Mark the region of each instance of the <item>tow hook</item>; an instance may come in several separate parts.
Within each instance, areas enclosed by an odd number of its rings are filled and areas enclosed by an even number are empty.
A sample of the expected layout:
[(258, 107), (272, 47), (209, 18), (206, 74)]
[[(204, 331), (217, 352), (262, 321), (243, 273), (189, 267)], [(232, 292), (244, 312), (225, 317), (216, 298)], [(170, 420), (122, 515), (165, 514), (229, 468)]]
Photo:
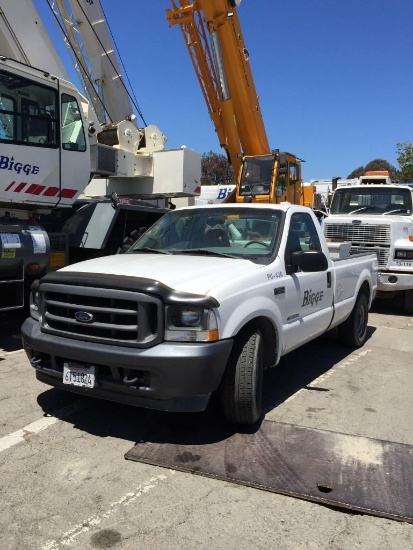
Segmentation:
[(36, 368), (40, 365), (41, 361), (41, 359), (39, 358), (33, 357), (30, 359), (30, 363), (32, 367)]
[(138, 372), (130, 372), (124, 376), (122, 380), (124, 385), (141, 389), (149, 388), (150, 384), (150, 378), (147, 373), (140, 371)]
[(129, 375), (128, 375), (123, 378), (123, 383), (128, 386), (132, 386), (136, 385), (140, 382), (140, 378), (139, 377), (129, 378)]

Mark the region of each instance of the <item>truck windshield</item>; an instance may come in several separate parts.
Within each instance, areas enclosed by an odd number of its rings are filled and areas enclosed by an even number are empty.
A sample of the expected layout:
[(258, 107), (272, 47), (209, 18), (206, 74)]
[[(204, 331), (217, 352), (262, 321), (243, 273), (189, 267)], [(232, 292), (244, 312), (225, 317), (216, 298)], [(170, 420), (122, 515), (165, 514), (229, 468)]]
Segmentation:
[(11, 142), (21, 145), (29, 144), (37, 147), (54, 148), (58, 147), (58, 95), (55, 89), (5, 71), (0, 70), (0, 142)]
[(363, 215), (401, 215), (408, 216), (412, 214), (412, 193), (409, 188), (397, 187), (399, 188), (382, 186), (378, 187), (367, 186), (363, 187), (358, 186), (353, 188), (347, 188), (337, 189), (334, 194), (330, 210), (330, 214)]
[(281, 212), (266, 208), (249, 208), (225, 206), (212, 208), (192, 209), (178, 209), (165, 215), (141, 236), (126, 253), (152, 252), (156, 253), (160, 252), (180, 254), (209, 255), (249, 259), (258, 263), (268, 263), (274, 254), (280, 228)]

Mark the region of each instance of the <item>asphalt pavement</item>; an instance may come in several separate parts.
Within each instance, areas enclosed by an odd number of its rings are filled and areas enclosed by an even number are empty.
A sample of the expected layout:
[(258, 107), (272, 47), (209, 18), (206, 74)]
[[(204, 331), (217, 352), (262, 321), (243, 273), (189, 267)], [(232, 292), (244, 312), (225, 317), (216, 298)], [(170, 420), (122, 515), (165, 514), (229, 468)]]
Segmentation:
[[(160, 550), (185, 549), (336, 550), (402, 550), (413, 548), (413, 524), (323, 505), (285, 495), (142, 463), (128, 461), (123, 457), (136, 443), (145, 423), (163, 426), (166, 414), (84, 398), (54, 389), (38, 382), (21, 348), (19, 329), (24, 316), (0, 315), (0, 550), (56, 550), (69, 548), (79, 550), (102, 548)], [(413, 408), (413, 318), (403, 314), (400, 303), (376, 301), (369, 318), (369, 338), (364, 347), (355, 351), (340, 346), (332, 333), (289, 354), (265, 379), (264, 402), (268, 421), (399, 443), (413, 447), (411, 416)], [(179, 426), (184, 416), (175, 413), (172, 417)]]

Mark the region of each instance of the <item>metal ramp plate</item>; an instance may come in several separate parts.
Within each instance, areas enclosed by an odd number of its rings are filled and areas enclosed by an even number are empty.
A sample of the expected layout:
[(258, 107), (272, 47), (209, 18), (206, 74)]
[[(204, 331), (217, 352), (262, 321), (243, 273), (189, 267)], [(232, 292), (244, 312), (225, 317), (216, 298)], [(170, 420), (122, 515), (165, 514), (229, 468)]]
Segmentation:
[(259, 429), (235, 433), (230, 427), (209, 422), (203, 415), (189, 415), (193, 420), (178, 419), (173, 415), (174, 420), (158, 423), (146, 432), (144, 440), (138, 443), (125, 455), (127, 459), (215, 478), (336, 507), (413, 523), (413, 446), (268, 421), (263, 421)]

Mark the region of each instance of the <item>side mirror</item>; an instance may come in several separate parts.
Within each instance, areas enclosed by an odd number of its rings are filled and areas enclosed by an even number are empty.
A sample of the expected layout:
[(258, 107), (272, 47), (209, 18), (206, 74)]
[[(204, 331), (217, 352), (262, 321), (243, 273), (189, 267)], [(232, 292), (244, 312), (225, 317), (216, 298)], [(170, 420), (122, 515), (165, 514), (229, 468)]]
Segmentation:
[(323, 252), (315, 251), (309, 251), (305, 252), (301, 251), (291, 253), (291, 265), (302, 270), (304, 272), (319, 272), (326, 271), (328, 267), (328, 262), (326, 257)]

